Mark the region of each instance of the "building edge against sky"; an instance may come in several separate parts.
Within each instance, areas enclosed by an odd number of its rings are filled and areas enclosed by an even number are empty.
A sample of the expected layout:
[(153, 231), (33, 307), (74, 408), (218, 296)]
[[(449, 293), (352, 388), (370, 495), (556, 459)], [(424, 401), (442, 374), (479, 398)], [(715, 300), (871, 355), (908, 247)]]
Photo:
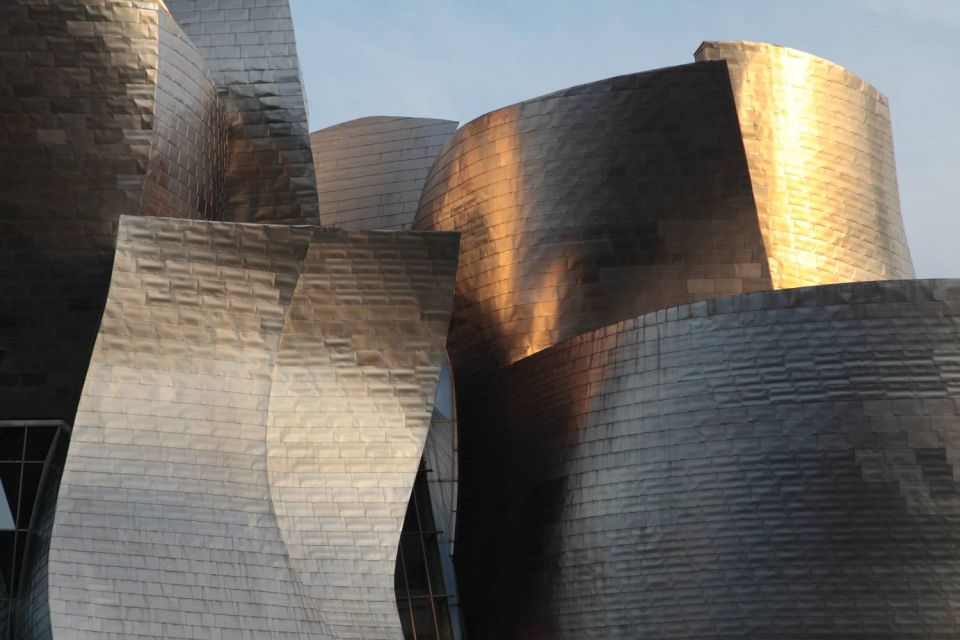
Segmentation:
[(7, 237), (0, 266), (0, 483), (0, 567), (4, 632), (10, 638), (192, 638), (633, 637), (639, 631), (666, 638), (944, 637), (960, 625), (949, 603), (956, 598), (957, 418), (955, 281), (915, 281), (901, 221), (886, 99), (854, 74), (812, 55), (758, 43), (703, 43), (694, 63), (591, 82), (500, 109), (465, 124), (421, 118), (365, 117), (310, 134), (287, 0), (64, 1), (50, 6), (15, 0), (0, 8), (0, 33), (8, 44), (0, 58), (0, 217)]

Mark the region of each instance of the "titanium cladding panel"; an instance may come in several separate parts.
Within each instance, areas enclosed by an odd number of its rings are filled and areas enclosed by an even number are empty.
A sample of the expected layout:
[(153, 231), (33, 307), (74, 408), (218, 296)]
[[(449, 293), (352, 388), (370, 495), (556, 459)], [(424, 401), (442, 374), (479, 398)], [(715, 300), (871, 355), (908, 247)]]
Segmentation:
[(0, 105), (0, 239), (3, 255), (0, 277), (0, 417), (13, 419), (54, 418), (72, 419), (108, 285), (117, 218), (139, 210), (151, 148), (158, 60), (158, 10), (155, 2), (70, 2), (41, 3), (13, 0), (0, 4), (0, 86), (4, 90)]
[(483, 386), (460, 390), (462, 472), (456, 561), (471, 638), (948, 638), (960, 625), (955, 605), (960, 587), (960, 552), (956, 540), (960, 503), (957, 462), (960, 457), (960, 322), (960, 280), (861, 283), (749, 294), (670, 308), (584, 334), (506, 368)]
[(224, 216), (224, 188), (227, 134), (224, 105), (204, 59), (166, 10), (159, 10), (159, 54), (152, 147), (142, 202), (142, 215), (218, 220)]
[(663, 306), (771, 287), (728, 75), (723, 63), (700, 63), (603, 80), (555, 93), (489, 113), (459, 129), (445, 147), (427, 179), (413, 228), (425, 230), (459, 230), (463, 235), (454, 324), (451, 329), (450, 354), (460, 381), (468, 370), (485, 369), (511, 363), (574, 335)]
[(316, 183), (311, 155), (306, 106), (297, 56), (293, 26), (288, 0), (166, 0), (172, 15), (204, 56), (218, 85), (224, 89), (229, 133), (229, 152), (225, 187), (229, 220), (239, 222), (317, 223)]
[(128, 217), (122, 220), (111, 288), (67, 457), (50, 549), (50, 606), (54, 635), (75, 638), (260, 638), (384, 638), (400, 636), (392, 574), (403, 518), (422, 451), (441, 365), (456, 267), (457, 239), (453, 234), (385, 233)]
[(457, 122), (434, 119), (380, 116), (363, 118), (339, 124), (311, 133), (310, 137), (317, 180), (321, 224), (355, 229), (409, 229), (413, 221), (420, 195), (429, 170), (444, 144), (457, 129)]
[(784, 47), (748, 42), (704, 42), (695, 54), (696, 60), (727, 60), (761, 225), (775, 289), (850, 281), (914, 278), (914, 271), (901, 219), (888, 100), (885, 96), (851, 72), (822, 58)]
[(401, 529), (427, 435), (444, 356), (457, 263), (458, 241), (455, 233), (378, 232), (317, 229), (285, 319), (271, 390), (267, 435), (267, 462), (272, 500), (290, 559), (335, 638), (402, 638), (395, 591), (394, 572)]

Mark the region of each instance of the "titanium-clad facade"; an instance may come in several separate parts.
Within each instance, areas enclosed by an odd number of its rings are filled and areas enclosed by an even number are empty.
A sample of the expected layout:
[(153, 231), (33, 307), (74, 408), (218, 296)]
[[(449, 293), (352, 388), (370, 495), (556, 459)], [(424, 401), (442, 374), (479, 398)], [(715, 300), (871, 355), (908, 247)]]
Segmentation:
[(0, 610), (0, 636), (13, 639), (156, 638), (492, 639), (517, 638), (947, 638), (960, 630), (957, 481), (960, 282), (915, 280), (902, 228), (886, 98), (838, 65), (790, 49), (753, 43), (703, 43), (691, 64), (601, 80), (499, 109), (465, 125), (421, 118), (363, 117), (309, 135), (288, 0), (11, 0), (0, 6)]
[(225, 196), (231, 220), (239, 222), (280, 222), (290, 224), (318, 224), (316, 184), (311, 156), (306, 106), (288, 0), (164, 0), (173, 17), (203, 55), (218, 86), (223, 89), (227, 117), (229, 154), (226, 167)]
[(704, 42), (694, 55), (698, 61), (725, 60), (738, 110), (759, 219), (766, 246), (775, 289), (863, 280), (914, 278), (914, 273), (900, 212), (888, 99), (883, 94), (848, 70), (822, 58), (785, 47), (751, 42)]
[(583, 334), (501, 370), (480, 392), (460, 394), (462, 474), (457, 563), (468, 632), (479, 638), (947, 638), (958, 630), (953, 604), (960, 564), (955, 535), (959, 504), (955, 477), (960, 437), (957, 377), (960, 348), (957, 317), (960, 283), (951, 280), (875, 282), (755, 293), (669, 308)]
[(456, 312), (449, 349), (457, 374), (509, 364), (574, 335), (654, 309), (705, 298), (772, 288), (726, 68), (723, 63), (699, 63), (608, 79), (555, 93), (487, 114), (461, 128), (447, 144), (427, 178), (413, 228), (424, 230), (460, 230), (463, 234)]
[(332, 126), (312, 133), (310, 137), (317, 180), (321, 225), (363, 229), (407, 229), (411, 227), (425, 180), (440, 150), (457, 128), (457, 122), (436, 119), (393, 117), (366, 117)]
[(388, 638), (400, 635), (393, 574), (401, 527), (425, 441), (442, 362), (457, 256), (456, 234), (388, 233), (126, 217), (122, 220), (110, 293), (87, 377), (61, 487), (50, 551), (49, 596), (53, 634), (82, 638), (209, 638), (221, 633), (239, 637)]

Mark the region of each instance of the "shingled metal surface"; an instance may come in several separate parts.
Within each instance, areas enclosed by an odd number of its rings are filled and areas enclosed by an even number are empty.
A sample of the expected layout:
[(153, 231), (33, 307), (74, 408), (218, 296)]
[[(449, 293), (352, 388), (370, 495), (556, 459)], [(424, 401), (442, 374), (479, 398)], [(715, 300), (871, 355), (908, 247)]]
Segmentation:
[(159, 56), (154, 129), (150, 159), (142, 202), (142, 214), (147, 215), (218, 220), (224, 216), (224, 185), (227, 156), (227, 129), (225, 107), (204, 59), (166, 10), (159, 11)]
[(139, 211), (151, 146), (158, 59), (158, 10), (156, 2), (110, 1), (41, 3), (13, 0), (0, 4), (0, 128), (0, 246), (3, 256), (0, 266), (0, 419), (57, 418), (72, 420), (108, 286), (118, 216)]
[(813, 55), (781, 46), (747, 42), (704, 42), (695, 54), (697, 60), (725, 60), (728, 65), (761, 226), (775, 288), (867, 280), (914, 278), (914, 271), (901, 218), (888, 99), (877, 90), (845, 68)]
[(459, 390), (462, 475), (456, 562), (471, 638), (949, 638), (960, 625), (955, 603), (960, 591), (960, 548), (956, 543), (960, 513), (960, 416), (960, 280), (874, 282), (757, 293), (669, 308), (584, 334), (506, 368), (485, 385)]
[(50, 604), (54, 634), (78, 638), (164, 637), (313, 638), (398, 637), (399, 629), (392, 574), (403, 517), (425, 439), (442, 358), (456, 266), (457, 240), (455, 234), (384, 233), (127, 217), (122, 220), (111, 289), (77, 417), (61, 488), (50, 552)]
[(272, 387), (267, 435), (269, 484), (278, 522), (293, 565), (335, 638), (402, 638), (394, 587), (394, 571), (401, 528), (427, 435), (442, 363), (452, 303), (458, 248), (457, 234), (352, 231), (329, 229), (316, 231), (286, 317)]
[(293, 25), (288, 0), (165, 0), (172, 15), (204, 56), (218, 85), (223, 88), (229, 132), (229, 151), (225, 186), (227, 220), (241, 222), (317, 223), (317, 192), (307, 122), (307, 111), (297, 55)]
[(355, 229), (410, 229), (428, 172), (444, 144), (457, 129), (457, 123), (453, 121), (421, 118), (376, 116), (357, 119), (313, 132), (310, 136), (317, 179), (321, 224)]
[(449, 350), (460, 384), (468, 372), (511, 363), (574, 335), (657, 308), (727, 294), (771, 288), (727, 71), (723, 63), (700, 63), (619, 77), (579, 86), (492, 112), (462, 127), (450, 140), (431, 171), (424, 188), (414, 228), (426, 230), (459, 230), (463, 235), (455, 314)]

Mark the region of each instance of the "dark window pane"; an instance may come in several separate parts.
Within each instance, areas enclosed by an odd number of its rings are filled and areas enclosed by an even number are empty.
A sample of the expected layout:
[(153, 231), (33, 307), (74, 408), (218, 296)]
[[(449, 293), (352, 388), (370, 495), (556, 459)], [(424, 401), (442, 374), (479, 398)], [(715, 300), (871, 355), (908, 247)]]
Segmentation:
[(0, 426), (0, 460), (14, 460), (18, 461), (22, 459), (24, 434), (25, 429), (21, 427)]
[(12, 589), (11, 583), (12, 579), (12, 571), (14, 551), (15, 536), (15, 532), (0, 532), (0, 575), (3, 581), (3, 597), (9, 597)]
[(36, 426), (28, 428), (27, 437), (25, 460), (36, 461), (44, 461), (58, 427), (52, 426)]
[(21, 487), (20, 506), (19, 514), (17, 520), (17, 528), (23, 529), (29, 526), (31, 516), (43, 468), (43, 463), (25, 463), (23, 466), (23, 479)]
[(414, 638), (414, 634), (411, 622), (411, 616), (412, 614), (410, 610), (408, 601), (405, 599), (398, 602), (398, 607), (401, 625), (404, 638)]
[(414, 623), (416, 627), (416, 640), (435, 640), (437, 636), (433, 615), (433, 611), (430, 598), (421, 598), (411, 600)]
[(12, 516), (16, 522), (16, 517), (20, 487), (20, 482), (21, 464), (12, 462), (2, 462), (0, 465), (0, 483), (2, 483), (5, 495)]

